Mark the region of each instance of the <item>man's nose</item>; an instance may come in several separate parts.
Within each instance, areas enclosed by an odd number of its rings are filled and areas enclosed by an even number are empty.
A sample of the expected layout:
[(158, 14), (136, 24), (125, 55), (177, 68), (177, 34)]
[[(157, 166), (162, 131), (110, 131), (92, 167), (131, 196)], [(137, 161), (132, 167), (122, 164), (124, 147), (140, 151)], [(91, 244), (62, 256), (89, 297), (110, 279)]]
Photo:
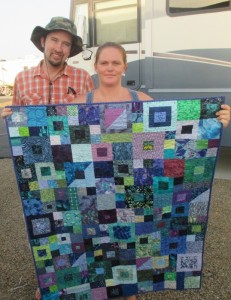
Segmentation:
[(55, 49), (56, 51), (61, 52), (62, 52), (63, 48), (62, 44), (63, 43), (59, 42), (57, 44), (56, 42)]

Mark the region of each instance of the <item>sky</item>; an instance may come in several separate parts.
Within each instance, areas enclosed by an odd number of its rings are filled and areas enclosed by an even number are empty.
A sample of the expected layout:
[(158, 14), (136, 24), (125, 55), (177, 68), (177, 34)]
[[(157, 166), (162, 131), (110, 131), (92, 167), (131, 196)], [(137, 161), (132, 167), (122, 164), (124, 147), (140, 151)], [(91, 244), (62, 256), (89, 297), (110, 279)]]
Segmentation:
[(12, 60), (32, 55), (41, 55), (41, 53), (30, 40), (30, 37), (34, 27), (39, 26), (45, 27), (53, 16), (59, 16), (70, 17), (70, 0), (5, 0), (1, 2), (0, 17), (0, 60)]

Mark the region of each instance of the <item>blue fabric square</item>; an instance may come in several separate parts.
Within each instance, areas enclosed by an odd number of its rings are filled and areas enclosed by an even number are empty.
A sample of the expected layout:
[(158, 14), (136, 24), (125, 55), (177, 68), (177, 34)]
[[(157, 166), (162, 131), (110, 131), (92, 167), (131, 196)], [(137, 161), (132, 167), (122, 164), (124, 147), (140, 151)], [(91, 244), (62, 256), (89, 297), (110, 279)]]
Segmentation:
[(173, 109), (169, 106), (170, 107), (150, 107), (149, 110), (149, 127), (161, 127), (170, 126), (171, 124), (171, 109)]

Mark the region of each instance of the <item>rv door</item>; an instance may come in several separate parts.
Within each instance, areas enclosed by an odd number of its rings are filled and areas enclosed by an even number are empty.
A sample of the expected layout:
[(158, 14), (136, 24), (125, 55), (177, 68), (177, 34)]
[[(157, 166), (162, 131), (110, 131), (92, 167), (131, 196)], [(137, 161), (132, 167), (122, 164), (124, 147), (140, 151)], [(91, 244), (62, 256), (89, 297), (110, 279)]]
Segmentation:
[(127, 55), (128, 69), (122, 81), (124, 86), (133, 89), (139, 89), (140, 85), (140, 58), (141, 54), (140, 43), (140, 0), (92, 0), (88, 1), (82, 0), (74, 0), (72, 3), (72, 8), (71, 15), (77, 25), (77, 31), (83, 39), (84, 44), (91, 48), (83, 52), (83, 59), (89, 59), (89, 55), (93, 60), (94, 58), (93, 54), (91, 57), (91, 52), (95, 52), (98, 46), (108, 41), (120, 43), (125, 48)]

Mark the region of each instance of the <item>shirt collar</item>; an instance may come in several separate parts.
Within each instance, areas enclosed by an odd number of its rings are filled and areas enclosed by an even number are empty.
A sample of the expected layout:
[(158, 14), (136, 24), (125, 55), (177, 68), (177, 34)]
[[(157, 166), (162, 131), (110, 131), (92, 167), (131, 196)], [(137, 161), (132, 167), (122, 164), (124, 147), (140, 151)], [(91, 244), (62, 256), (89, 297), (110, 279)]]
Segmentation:
[[(46, 75), (43, 70), (42, 68), (42, 64), (44, 61), (45, 60), (41, 60), (39, 64), (35, 67), (34, 72), (34, 77), (39, 76), (44, 77), (42, 78), (46, 77)], [(71, 67), (66, 63), (65, 64), (65, 68), (64, 68), (62, 73), (61, 74), (61, 75), (65, 75), (69, 77), (70, 75), (70, 71)]]

